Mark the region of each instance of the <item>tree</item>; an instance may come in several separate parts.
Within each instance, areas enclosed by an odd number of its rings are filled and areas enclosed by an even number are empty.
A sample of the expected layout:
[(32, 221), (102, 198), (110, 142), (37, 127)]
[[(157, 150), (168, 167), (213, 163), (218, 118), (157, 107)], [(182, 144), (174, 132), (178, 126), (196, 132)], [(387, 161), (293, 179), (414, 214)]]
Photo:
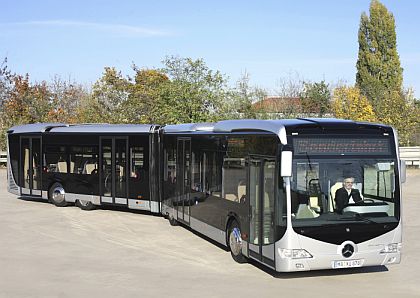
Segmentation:
[(14, 76), (8, 68), (7, 63), (7, 58), (4, 58), (3, 62), (0, 65), (0, 114), (3, 110), (5, 101), (6, 101), (9, 96), (12, 86)]
[(127, 78), (123, 78), (122, 73), (111, 67), (105, 67), (105, 71), (103, 75), (94, 85), (92, 95), (96, 103), (92, 106), (99, 109), (98, 113), (102, 114), (102, 122), (117, 123), (128, 123), (131, 121), (124, 112), (124, 105), (127, 100), (132, 88), (132, 86)]
[(256, 87), (250, 86), (250, 77), (248, 73), (244, 73), (240, 79), (236, 82), (236, 88), (232, 90), (231, 95), (231, 104), (229, 108), (229, 113), (226, 113), (225, 118), (231, 118), (235, 119), (240, 118), (251, 119), (262, 118), (266, 118), (267, 114), (265, 110), (261, 108), (256, 108), (254, 105), (255, 103), (263, 100), (267, 95), (263, 89)]
[(358, 35), (359, 47), (358, 59), (357, 63), (356, 86), (360, 88), (362, 94), (367, 96), (376, 110), (387, 93), (402, 90), (402, 84), (403, 78), (402, 74), (403, 70), (400, 65), (400, 60), (397, 51), (395, 24), (394, 16), (388, 11), (386, 7), (377, 0), (372, 0), (369, 11), (370, 15), (368, 16), (364, 12), (361, 16), (359, 31)]
[(223, 102), (226, 94), (225, 86), (227, 80), (220, 72), (209, 69), (202, 59), (181, 58), (172, 56), (167, 58), (163, 61), (164, 67), (161, 71), (170, 79), (162, 86), (162, 90), (157, 107), (159, 114), (158, 122), (163, 123), (188, 123), (214, 121), (220, 116), (218, 114), (223, 106)]
[(276, 112), (276, 118), (291, 118), (302, 117), (302, 111), (301, 99), (303, 95), (304, 91), (304, 79), (300, 76), (298, 72), (289, 72), (287, 76), (281, 78), (277, 81), (275, 91), (276, 94), (279, 98), (279, 100), (273, 102), (273, 108)]
[(403, 70), (400, 65), (400, 60), (397, 51), (395, 24), (394, 16), (377, 0), (372, 0), (369, 11), (369, 17), (364, 12), (361, 16), (359, 32), (359, 51), (357, 65), (356, 86), (359, 87), (363, 95), (366, 95), (372, 105), (378, 121), (395, 127), (399, 133), (401, 144), (408, 144), (411, 136), (415, 130), (415, 123), (419, 120), (414, 119), (416, 112), (415, 106), (413, 101), (403, 89)]
[(376, 122), (377, 118), (373, 110), (373, 108), (366, 96), (362, 95), (360, 91), (357, 87), (347, 87), (337, 87), (334, 91), (331, 107), (335, 117), (345, 119), (349, 119), (357, 121)]
[(0, 65), (0, 135), (0, 150), (5, 150), (6, 146), (6, 130), (8, 129), (8, 125), (6, 120), (6, 116), (4, 111), (4, 107), (7, 100), (9, 98), (12, 87), (14, 75), (10, 71), (7, 66), (7, 58), (4, 58), (3, 62)]
[(391, 125), (397, 130), (399, 138), (400, 145), (410, 145), (410, 141), (414, 133), (419, 122), (419, 119), (416, 114), (416, 110), (414, 106), (414, 99), (409, 92), (402, 93), (397, 91), (389, 93), (386, 95), (378, 108), (379, 112), (378, 117), (380, 122)]
[(134, 64), (133, 68), (136, 73), (134, 79), (134, 83), (126, 105), (126, 111), (131, 119), (136, 123), (158, 123), (158, 119), (160, 118), (159, 103), (161, 93), (161, 89), (165, 87), (169, 80), (167, 76), (159, 70), (153, 69), (139, 69)]
[(316, 113), (318, 114), (318, 117), (322, 117), (330, 111), (330, 104), (331, 94), (329, 89), (329, 85), (327, 85), (324, 80), (318, 83), (304, 83), (304, 90), (301, 97), (302, 106), (304, 112), (309, 114)]
[(89, 97), (88, 91), (81, 85), (73, 81), (68, 80), (64, 80), (57, 76), (55, 76), (52, 81), (48, 86), (51, 93), (52, 106), (50, 111), (48, 113), (48, 121), (51, 122), (76, 123), (79, 122), (90, 122), (88, 121), (80, 121), (79, 116), (80, 106), (83, 100), (87, 97)]
[(31, 86), (28, 73), (25, 76), (17, 75), (13, 77), (13, 86), (4, 104), (4, 111), (7, 124), (11, 126), (19, 124), (31, 123), (47, 121), (47, 114), (51, 107), (51, 97), (46, 82), (41, 82)]
[(300, 75), (298, 72), (292, 72), (288, 73), (287, 77), (283, 77), (278, 80), (276, 84), (277, 85), (275, 91), (276, 95), (280, 97), (287, 98), (297, 98), (301, 97), (303, 92), (304, 92), (304, 80)]

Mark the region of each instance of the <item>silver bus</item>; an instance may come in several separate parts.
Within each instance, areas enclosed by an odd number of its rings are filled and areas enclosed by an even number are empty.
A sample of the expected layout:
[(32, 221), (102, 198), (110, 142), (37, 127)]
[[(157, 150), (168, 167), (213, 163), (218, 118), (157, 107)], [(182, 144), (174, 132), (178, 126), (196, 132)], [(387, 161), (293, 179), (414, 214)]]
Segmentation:
[[(292, 120), (233, 120), (214, 123), (171, 125), (163, 127), (162, 140), (163, 168), (162, 183), (162, 213), (167, 216), (172, 224), (182, 223), (229, 248), (234, 259), (240, 263), (252, 259), (280, 272), (396, 264), (400, 262), (401, 251), (401, 184), (405, 176), (405, 164), (400, 168), (397, 137), (395, 130), (388, 126), (333, 119), (296, 119)], [(353, 197), (345, 195), (346, 203), (341, 201), (346, 179), (352, 183), (349, 192)]]

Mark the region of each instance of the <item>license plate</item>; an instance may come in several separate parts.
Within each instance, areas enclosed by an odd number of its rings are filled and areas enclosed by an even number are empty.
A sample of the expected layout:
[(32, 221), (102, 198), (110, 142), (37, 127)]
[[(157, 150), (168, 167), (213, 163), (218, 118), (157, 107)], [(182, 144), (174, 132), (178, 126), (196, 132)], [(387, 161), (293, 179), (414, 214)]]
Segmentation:
[(360, 259), (356, 260), (352, 260), (334, 261), (332, 263), (332, 267), (333, 269), (350, 268), (361, 267), (363, 264), (364, 259)]

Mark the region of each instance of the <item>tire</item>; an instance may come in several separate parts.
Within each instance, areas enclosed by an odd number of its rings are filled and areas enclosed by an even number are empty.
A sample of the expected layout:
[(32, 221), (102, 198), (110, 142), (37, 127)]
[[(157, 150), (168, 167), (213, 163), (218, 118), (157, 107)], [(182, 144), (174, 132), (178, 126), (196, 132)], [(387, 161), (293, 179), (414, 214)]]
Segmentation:
[(61, 184), (56, 182), (50, 187), (49, 192), (49, 199), (51, 203), (58, 207), (63, 207), (68, 206), (68, 202), (65, 201), (65, 191), (62, 185)]
[(86, 211), (90, 211), (96, 209), (96, 206), (90, 201), (81, 200), (77, 200), (76, 203), (77, 206), (81, 209)]
[(233, 220), (230, 224), (227, 230), (227, 236), (228, 234), (227, 243), (231, 253), (232, 258), (237, 262), (240, 263), (246, 263), (247, 261), (246, 257), (242, 254), (242, 243), (240, 226), (236, 220)]
[(171, 215), (173, 214), (168, 214), (168, 220), (171, 226), (178, 226), (179, 224), (177, 220)]

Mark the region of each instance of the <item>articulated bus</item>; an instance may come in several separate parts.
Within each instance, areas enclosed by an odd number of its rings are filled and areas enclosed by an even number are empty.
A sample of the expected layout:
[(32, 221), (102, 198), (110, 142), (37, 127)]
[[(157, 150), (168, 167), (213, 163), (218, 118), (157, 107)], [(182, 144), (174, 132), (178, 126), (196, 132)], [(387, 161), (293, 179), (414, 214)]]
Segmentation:
[[(402, 238), (401, 201), (401, 184), (405, 179), (405, 164), (399, 160), (396, 130), (389, 126), (334, 119), (293, 119), (289, 120), (229, 120), (211, 123), (169, 125), (160, 127), (155, 125), (87, 125), (41, 124), (27, 125), (11, 128), (8, 133), (8, 171), (9, 191), (23, 197), (41, 197), (61, 207), (73, 202), (81, 208), (89, 210), (101, 205), (112, 204), (159, 213), (168, 218), (171, 225), (182, 224), (227, 247), (234, 260), (241, 263), (251, 259), (279, 272), (346, 268), (395, 264), (400, 263)], [(346, 189), (345, 203), (338, 199)]]

